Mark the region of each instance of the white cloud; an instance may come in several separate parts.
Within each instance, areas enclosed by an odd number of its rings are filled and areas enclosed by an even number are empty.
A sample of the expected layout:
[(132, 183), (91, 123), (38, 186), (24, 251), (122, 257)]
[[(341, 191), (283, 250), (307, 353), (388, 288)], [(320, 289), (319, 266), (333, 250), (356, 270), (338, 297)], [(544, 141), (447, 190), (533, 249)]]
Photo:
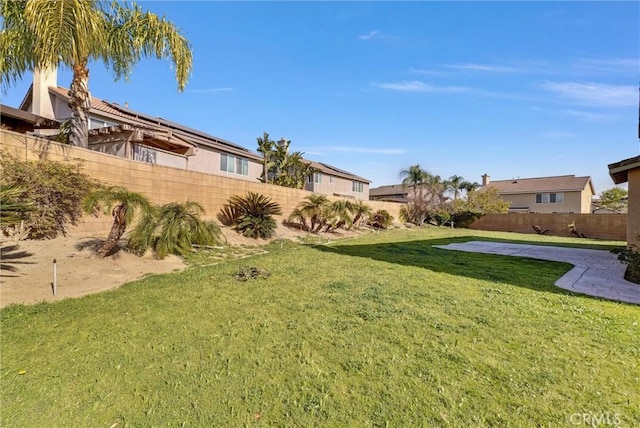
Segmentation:
[(592, 122), (600, 123), (605, 122), (609, 122), (614, 120), (618, 117), (608, 114), (591, 112), (578, 110), (561, 110), (560, 112), (564, 114), (576, 117)]
[(547, 82), (541, 85), (543, 89), (547, 90), (567, 99), (572, 100), (580, 104), (587, 105), (607, 107), (624, 107), (637, 105), (638, 101), (638, 91), (637, 87), (628, 85), (613, 85), (593, 83), (561, 82)]
[(486, 72), (498, 72), (502, 73), (507, 72), (517, 72), (522, 70), (515, 67), (511, 67), (505, 66), (484, 64), (472, 63), (463, 63), (461, 64), (449, 64), (445, 66), (448, 68), (459, 70), (477, 71)]
[(452, 86), (437, 86), (428, 84), (421, 81), (417, 81), (406, 81), (386, 83), (372, 83), (372, 86), (383, 89), (405, 92), (437, 93), (459, 93), (468, 91), (468, 88)]
[(363, 40), (369, 40), (374, 38), (379, 37), (380, 33), (378, 32), (380, 31), (374, 30), (366, 34), (357, 36), (358, 39)]
[(223, 92), (229, 92), (233, 91), (233, 88), (229, 87), (222, 87), (218, 88), (214, 88), (192, 89), (187, 89), (187, 92), (197, 94), (209, 94)]

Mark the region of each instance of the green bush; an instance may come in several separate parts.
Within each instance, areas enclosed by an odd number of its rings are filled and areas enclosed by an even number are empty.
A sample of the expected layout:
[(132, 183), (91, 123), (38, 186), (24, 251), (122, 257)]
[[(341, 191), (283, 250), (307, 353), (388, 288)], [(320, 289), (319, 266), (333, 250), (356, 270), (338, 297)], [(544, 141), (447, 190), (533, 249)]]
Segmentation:
[(371, 215), (367, 223), (375, 229), (386, 229), (392, 224), (393, 218), (388, 211), (384, 210), (378, 210)]
[(268, 238), (274, 235), (277, 225), (272, 216), (283, 214), (280, 205), (269, 198), (263, 195), (252, 192), (249, 192), (243, 197), (235, 195), (231, 197), (218, 214), (218, 218), (222, 224), (229, 226), (244, 236), (254, 238)]
[(214, 222), (203, 220), (199, 218), (206, 213), (201, 205), (190, 200), (184, 203), (169, 203), (153, 209), (143, 215), (129, 237), (129, 247), (141, 256), (149, 248), (153, 249), (157, 258), (162, 259), (170, 254), (185, 256), (191, 251), (194, 244), (209, 246), (219, 244), (223, 239), (219, 228)]
[(459, 211), (453, 213), (451, 217), (455, 227), (460, 228), (467, 228), (474, 222), (482, 216), (480, 212), (463, 210)]
[(627, 263), (627, 269), (625, 275), (625, 279), (631, 282), (640, 284), (640, 251), (636, 251), (627, 247), (622, 248), (617, 248), (611, 251), (618, 255), (618, 259), (623, 263)]
[[(23, 224), (27, 239), (51, 239), (61, 234), (65, 235), (68, 224), (75, 225), (82, 216), (82, 201), (92, 188), (96, 187), (98, 183), (81, 172), (80, 164), (47, 160), (31, 161), (22, 161), (13, 156), (3, 152), (0, 159), (1, 177), (2, 185), (11, 187), (19, 186), (22, 191), (18, 194), (14, 195), (13, 202), (19, 204), (29, 204), (30, 210), (24, 212), (24, 220)], [(12, 233), (11, 228), (3, 228), (4, 233)]]

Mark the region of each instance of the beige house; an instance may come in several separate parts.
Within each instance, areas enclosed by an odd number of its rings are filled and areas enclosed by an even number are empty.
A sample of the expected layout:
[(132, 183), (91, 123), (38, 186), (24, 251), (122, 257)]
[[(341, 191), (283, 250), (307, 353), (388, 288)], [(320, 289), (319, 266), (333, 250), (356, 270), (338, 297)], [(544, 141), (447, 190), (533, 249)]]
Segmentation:
[(491, 181), (486, 173), (482, 178), (483, 187), (491, 186), (497, 189), (502, 199), (510, 203), (509, 212), (540, 213), (591, 213), (592, 196), (596, 193), (589, 176), (579, 177), (572, 175), (532, 178), (520, 178), (508, 180)]
[(627, 226), (627, 244), (640, 250), (640, 239), (637, 234), (640, 234), (640, 155), (632, 158), (627, 159), (614, 163), (608, 165), (609, 173), (615, 184), (628, 183), (628, 203)]
[(401, 184), (395, 184), (393, 185), (388, 185), (382, 186), (375, 188), (370, 189), (369, 194), (369, 199), (373, 200), (404, 203), (408, 202), (408, 195), (410, 190), (410, 186), (406, 186)]
[[(262, 176), (262, 156), (231, 142), (162, 118), (151, 116), (99, 98), (92, 97), (89, 112), (89, 149), (137, 161), (223, 176), (255, 182)], [(34, 135), (45, 136), (57, 133), (58, 123), (71, 117), (68, 90), (57, 86), (57, 70), (50, 70), (45, 72), (35, 71), (33, 82), (20, 106), (14, 115), (27, 117), (34, 123), (42, 124), (43, 119), (49, 119), (48, 126), (32, 126), (24, 131)], [(329, 165), (308, 160), (319, 172), (308, 179), (305, 189), (314, 192), (351, 198), (368, 199), (369, 181), (363, 178)]]
[(323, 163), (307, 160), (316, 171), (313, 175), (308, 177), (304, 189), (309, 191), (346, 198), (353, 198), (361, 200), (369, 200), (369, 191), (370, 181), (333, 166)]

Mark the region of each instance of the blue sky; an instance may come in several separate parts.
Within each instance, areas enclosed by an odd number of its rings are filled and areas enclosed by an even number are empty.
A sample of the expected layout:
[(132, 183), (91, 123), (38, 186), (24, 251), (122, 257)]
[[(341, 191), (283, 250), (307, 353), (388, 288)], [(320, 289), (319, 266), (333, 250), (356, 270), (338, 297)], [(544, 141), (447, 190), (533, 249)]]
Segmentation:
[[(128, 82), (114, 80), (99, 62), (91, 66), (90, 88), (93, 95), (146, 113), (176, 121), (255, 150), (257, 137), (267, 131), (275, 141), (283, 136), (292, 141), (292, 149), (305, 152), (307, 158), (332, 164), (372, 180), (372, 187), (399, 182), (398, 171), (416, 163), (445, 179), (455, 173), (475, 182), (486, 172), (493, 180), (567, 174), (591, 175), (598, 193), (614, 185), (608, 175), (607, 164), (638, 155), (638, 87), (640, 76), (640, 2), (196, 2), (144, 1), (140, 5), (175, 22), (191, 41), (194, 53), (194, 70), (185, 92), (179, 93), (168, 61), (142, 60)], [(2, 103), (18, 106), (30, 82), (30, 75), (4, 95)], [(68, 70), (59, 71), (58, 84), (67, 88), (71, 79)]]

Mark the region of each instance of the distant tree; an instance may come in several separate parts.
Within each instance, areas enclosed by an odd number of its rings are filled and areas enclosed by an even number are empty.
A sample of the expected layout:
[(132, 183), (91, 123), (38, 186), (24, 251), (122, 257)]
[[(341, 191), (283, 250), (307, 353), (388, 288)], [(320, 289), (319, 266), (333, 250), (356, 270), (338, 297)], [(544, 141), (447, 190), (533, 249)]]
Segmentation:
[(462, 186), (465, 182), (463, 176), (454, 175), (448, 178), (445, 182), (445, 186), (447, 190), (453, 193), (454, 200), (458, 199), (463, 188)]
[(258, 146), (257, 151), (262, 154), (263, 158), (262, 165), (262, 174), (259, 180), (265, 183), (269, 183), (269, 172), (274, 165), (272, 158), (276, 143), (272, 140), (270, 140), (268, 133), (264, 132), (262, 137), (257, 137), (257, 142)]
[(289, 152), (291, 141), (284, 139), (276, 143), (270, 140), (268, 134), (265, 132), (262, 137), (258, 138), (258, 150), (263, 156), (263, 170), (261, 181), (270, 183), (282, 186), (300, 189), (304, 188), (305, 183), (309, 176), (318, 171), (311, 166), (310, 162), (303, 160), (303, 152)]
[(481, 190), (469, 192), (468, 195), (467, 200), (462, 203), (460, 208), (470, 211), (474, 211), (480, 214), (503, 213), (507, 213), (509, 208), (510, 203), (503, 200), (500, 196), (498, 189), (492, 186), (487, 186)]
[(600, 195), (600, 201), (599, 203), (601, 207), (606, 208), (618, 213), (626, 212), (628, 203), (628, 191), (619, 187), (614, 187), (603, 191)]
[(421, 168), (419, 164), (417, 164), (409, 167), (409, 168), (401, 170), (399, 174), (402, 179), (402, 183), (403, 187), (408, 186), (412, 188), (414, 194), (416, 194), (417, 187), (424, 183), (424, 182), (427, 177), (428, 173)]
[(69, 94), (70, 98), (71, 118), (69, 140), (71, 144), (84, 147), (88, 147), (88, 112), (91, 100), (88, 87), (89, 73), (88, 65), (91, 60), (102, 60), (108, 68), (112, 70), (116, 79), (129, 76), (134, 65), (143, 57), (170, 58), (173, 63), (179, 90), (183, 91), (192, 67), (192, 53), (188, 41), (171, 22), (152, 13), (143, 11), (135, 3), (113, 2), (94, 0), (55, 1), (33, 0), (20, 1), (0, 0), (0, 70), (2, 86), (7, 87), (22, 77), (25, 72), (56, 67), (61, 63), (69, 67), (73, 73)]

